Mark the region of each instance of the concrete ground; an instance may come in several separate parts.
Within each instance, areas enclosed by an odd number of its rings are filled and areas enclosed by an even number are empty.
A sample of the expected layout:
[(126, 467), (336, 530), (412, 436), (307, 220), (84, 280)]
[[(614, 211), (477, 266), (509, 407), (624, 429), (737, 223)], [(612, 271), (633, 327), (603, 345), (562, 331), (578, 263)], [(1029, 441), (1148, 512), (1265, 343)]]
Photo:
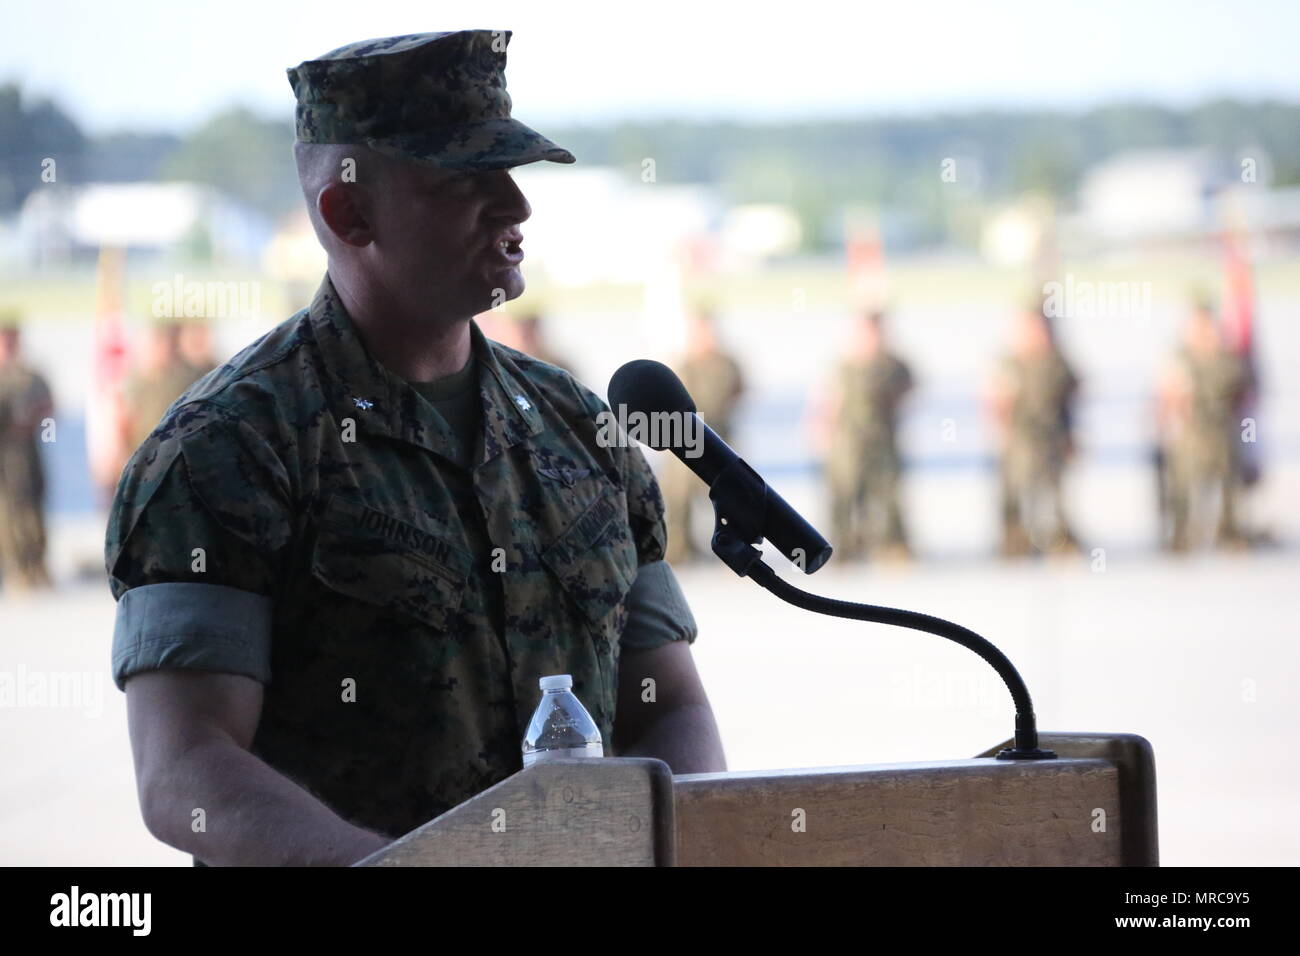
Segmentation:
[[(1262, 398), (1259, 441), (1267, 479), (1250, 506), (1252, 525), (1269, 528), (1281, 546), (1247, 556), (1203, 556), (1175, 562), (1156, 555), (1152, 476), (1147, 462), (1150, 389), (1182, 321), (1179, 285), (1160, 285), (1153, 315), (1065, 322), (1062, 333), (1086, 380), (1078, 422), (1082, 452), (1066, 483), (1084, 555), (1070, 562), (1003, 564), (986, 558), (996, 534), (995, 487), (985, 460), (991, 445), (977, 397), (1005, 340), (1009, 299), (977, 303), (908, 294), (894, 317), (899, 347), (913, 362), (921, 384), (905, 414), (902, 442), (910, 473), (903, 501), (920, 562), (905, 568), (831, 565), (803, 583), (819, 593), (939, 614), (980, 632), (1007, 652), (1029, 683), (1042, 730), (1133, 732), (1149, 738), (1156, 753), (1162, 859), (1167, 865), (1300, 864), (1300, 771), (1292, 758), (1300, 728), (1300, 429), (1298, 295), (1277, 269), (1261, 279)], [(0, 864), (185, 864), (188, 858), (153, 841), (139, 821), (122, 698), (107, 675), (114, 606), (102, 576), (102, 521), (91, 504), (78, 416), (91, 366), (90, 326), (70, 320), (34, 327), (28, 343), (35, 362), (49, 371), (60, 402), (58, 443), (50, 447), (53, 509), (51, 563), (60, 586), (52, 596), (26, 600), (0, 595), (0, 677), (72, 675), (64, 690), (83, 694), (64, 707), (0, 706)], [(719, 720), (732, 770), (969, 757), (1002, 742), (1012, 731), (1011, 705), (995, 673), (969, 651), (925, 634), (815, 617), (788, 607), (711, 561), (680, 573), (702, 631), (694, 650)], [(842, 348), (847, 317), (827, 311), (794, 314), (775, 307), (726, 314), (722, 327), (755, 384), (738, 425), (738, 448), (791, 502), (826, 532), (824, 504), (813, 481), (804, 403)], [(594, 312), (552, 324), (555, 343), (598, 388), (625, 358), (660, 354), (650, 333), (661, 324), (649, 308), (645, 320)], [(228, 323), (217, 331), (224, 356), (246, 343), (268, 323)]]
[[(1018, 666), (1030, 687), (1043, 730), (1134, 732), (1153, 742), (1158, 774), (1161, 853), (1165, 865), (1293, 865), (1300, 862), (1300, 771), (1292, 758), (1300, 727), (1298, 635), (1300, 555), (1281, 550), (1265, 555), (1193, 558), (1177, 562), (1138, 554), (1109, 556), (1104, 572), (1090, 560), (1009, 565), (959, 557), (904, 567), (832, 566), (800, 582), (819, 593), (922, 610), (956, 620), (994, 640)], [(683, 569), (680, 575), (701, 627), (694, 651), (719, 721), (732, 770), (971, 757), (1011, 735), (1012, 707), (997, 676), (970, 652), (929, 635), (810, 616), (785, 605), (713, 563)], [(108, 655), (114, 607), (106, 585), (74, 581), (74, 565), (93, 551), (99, 530), (92, 521), (56, 525), (54, 563), (59, 591), (42, 598), (0, 597), (0, 675), (68, 675), (62, 707), (0, 705), (0, 864), (185, 865), (189, 858), (156, 842), (139, 822), (123, 700), (108, 676)]]

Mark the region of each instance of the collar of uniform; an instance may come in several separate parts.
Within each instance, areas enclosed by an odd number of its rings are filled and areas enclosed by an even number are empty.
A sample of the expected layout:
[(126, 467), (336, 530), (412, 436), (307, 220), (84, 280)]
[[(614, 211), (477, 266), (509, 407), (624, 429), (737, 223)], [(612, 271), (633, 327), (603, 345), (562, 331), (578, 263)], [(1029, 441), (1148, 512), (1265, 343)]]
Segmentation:
[(529, 384), (510, 358), (494, 343), (486, 339), (476, 322), (470, 321), (472, 346), (480, 363), (480, 387), (483, 403), (484, 462), (490, 460), (508, 448), (542, 432), (545, 424), (537, 407), (538, 397), (535, 389)]
[[(332, 403), (341, 417), (352, 417), (362, 430), (400, 439), (444, 455), (454, 439), (440, 415), (406, 382), (382, 366), (366, 348), (327, 273), (309, 309), (310, 319), (332, 390)], [(471, 342), (480, 366), (479, 381), (483, 405), (484, 461), (544, 429), (533, 391), (522, 386), (518, 369), (498, 358), (497, 351), (471, 320)]]
[(369, 352), (359, 335), (354, 322), (344, 306), (327, 274), (323, 280), (309, 309), (310, 322), (329, 381), (331, 403), (340, 419), (351, 418), (361, 430), (390, 437), (405, 438), (407, 429), (402, 416), (402, 391), (410, 388), (380, 364)]

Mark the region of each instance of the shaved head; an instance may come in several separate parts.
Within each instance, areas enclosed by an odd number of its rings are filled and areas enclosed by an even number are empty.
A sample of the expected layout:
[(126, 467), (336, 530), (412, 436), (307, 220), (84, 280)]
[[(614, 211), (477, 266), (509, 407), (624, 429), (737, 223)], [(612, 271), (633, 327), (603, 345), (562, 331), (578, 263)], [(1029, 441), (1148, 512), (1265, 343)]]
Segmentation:
[(321, 216), (319, 201), (321, 191), (331, 184), (342, 184), (361, 188), (363, 192), (382, 191), (392, 175), (392, 166), (398, 161), (382, 154), (363, 144), (323, 144), (298, 142), (294, 147), (294, 155), (298, 176), (311, 222), (319, 241), (328, 253), (335, 255), (335, 238)]

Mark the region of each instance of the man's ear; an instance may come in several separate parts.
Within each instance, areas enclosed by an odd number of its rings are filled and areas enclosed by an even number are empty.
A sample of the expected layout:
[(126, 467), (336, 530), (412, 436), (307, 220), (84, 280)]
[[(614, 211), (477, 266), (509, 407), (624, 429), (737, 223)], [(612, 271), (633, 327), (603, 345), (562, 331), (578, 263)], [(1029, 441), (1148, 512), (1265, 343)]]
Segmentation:
[(374, 240), (374, 230), (364, 203), (364, 197), (356, 185), (333, 182), (322, 187), (317, 197), (317, 208), (322, 221), (333, 235), (346, 244), (358, 247), (367, 245)]

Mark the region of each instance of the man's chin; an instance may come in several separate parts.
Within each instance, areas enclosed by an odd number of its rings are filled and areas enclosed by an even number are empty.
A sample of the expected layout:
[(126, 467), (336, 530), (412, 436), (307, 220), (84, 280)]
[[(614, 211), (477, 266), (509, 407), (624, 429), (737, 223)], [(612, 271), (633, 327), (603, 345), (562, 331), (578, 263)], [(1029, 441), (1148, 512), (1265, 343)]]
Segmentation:
[(490, 289), (485, 310), (498, 307), (505, 302), (518, 298), (523, 293), (526, 284), (524, 278), (517, 268), (513, 268), (500, 271), (494, 278), (495, 282)]

